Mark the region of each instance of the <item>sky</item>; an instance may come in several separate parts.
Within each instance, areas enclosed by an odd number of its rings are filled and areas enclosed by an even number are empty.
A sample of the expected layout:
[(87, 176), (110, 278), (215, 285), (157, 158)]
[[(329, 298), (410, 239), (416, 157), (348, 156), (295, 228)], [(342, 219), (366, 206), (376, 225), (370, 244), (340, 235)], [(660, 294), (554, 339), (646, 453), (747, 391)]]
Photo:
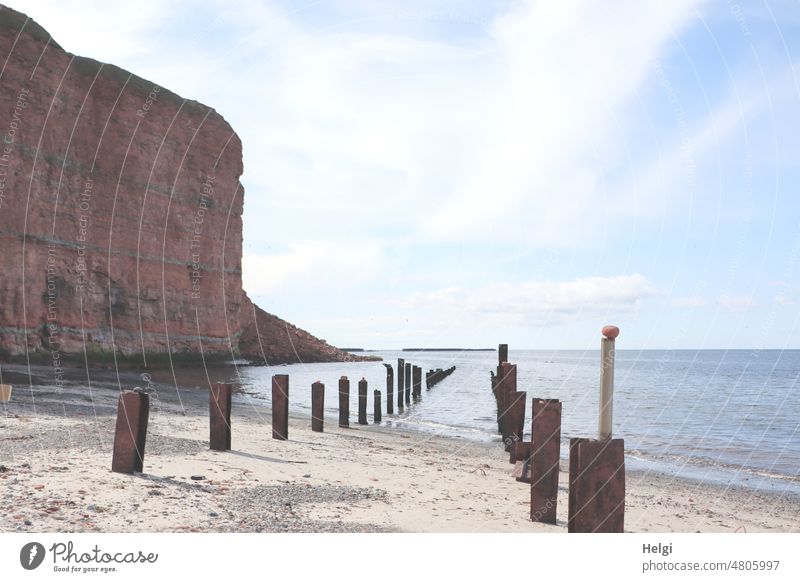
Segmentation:
[(492, 347), (503, 341), (513, 348), (596, 349), (603, 324), (619, 325), (618, 348), (800, 349), (800, 42), (800, 4), (796, 1), (639, 1), (561, 0), (557, 2), (474, 0), (186, 1), (29, 0), (6, 2), (42, 24), (65, 50), (118, 65), (186, 97), (215, 107), (237, 131), (244, 144), (244, 289), (260, 306), (339, 346), (372, 348), (431, 347)]

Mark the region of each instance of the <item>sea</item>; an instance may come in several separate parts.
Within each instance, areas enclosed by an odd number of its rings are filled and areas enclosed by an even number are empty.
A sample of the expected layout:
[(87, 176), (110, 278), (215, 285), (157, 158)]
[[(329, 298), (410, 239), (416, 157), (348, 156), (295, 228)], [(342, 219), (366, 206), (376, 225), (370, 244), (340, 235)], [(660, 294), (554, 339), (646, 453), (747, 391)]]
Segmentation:
[[(616, 350), (613, 436), (625, 439), (627, 468), (726, 485), (800, 494), (800, 350)], [(473, 441), (501, 444), (497, 430), (495, 401), (491, 389), (490, 372), (497, 367), (497, 351), (370, 351), (363, 354), (382, 357), (384, 362), (324, 363), (238, 368), (240, 390), (237, 400), (257, 406), (270, 403), (272, 374), (290, 374), (290, 415), (310, 416), (311, 384), (317, 380), (325, 384), (326, 423), (338, 420), (338, 379), (345, 375), (351, 380), (351, 424), (357, 419), (357, 384), (363, 378), (369, 382), (368, 416), (372, 422), (373, 390), (380, 389), (383, 399), (383, 425)], [(530, 430), (530, 398), (556, 398), (562, 401), (562, 456), (566, 459), (570, 437), (597, 437), (600, 356), (599, 351), (509, 350), (509, 361), (518, 366), (518, 390), (528, 391), (527, 438)], [(426, 369), (456, 367), (455, 372), (430, 390), (423, 389), (422, 399), (399, 414), (386, 415), (386, 362), (394, 367), (396, 383), (398, 357)]]

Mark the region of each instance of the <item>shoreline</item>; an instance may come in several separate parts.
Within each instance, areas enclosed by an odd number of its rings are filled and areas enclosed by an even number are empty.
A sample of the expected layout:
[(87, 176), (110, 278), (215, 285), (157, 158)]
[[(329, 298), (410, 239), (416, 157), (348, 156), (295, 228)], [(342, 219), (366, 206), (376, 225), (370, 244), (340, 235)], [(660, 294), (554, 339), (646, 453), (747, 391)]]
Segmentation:
[[(222, 454), (208, 450), (208, 392), (202, 389), (163, 387), (153, 399), (143, 474), (134, 477), (110, 472), (117, 394), (116, 383), (91, 385), (67, 384), (61, 393), (47, 384), (15, 389), (11, 403), (0, 403), (0, 488), (2, 531), (53, 532), (201, 531), (206, 532), (267, 531), (566, 532), (567, 474), (563, 461), (560, 479), (557, 526), (537, 524), (528, 520), (529, 485), (516, 482), (502, 446), (375, 425), (339, 428), (331, 414), (326, 416), (325, 433), (312, 433), (308, 419), (292, 414), (288, 442), (271, 439), (269, 406), (233, 403), (233, 450)], [(800, 526), (800, 497), (717, 485), (632, 470), (627, 471), (626, 531), (652, 532), (739, 531), (797, 531)]]

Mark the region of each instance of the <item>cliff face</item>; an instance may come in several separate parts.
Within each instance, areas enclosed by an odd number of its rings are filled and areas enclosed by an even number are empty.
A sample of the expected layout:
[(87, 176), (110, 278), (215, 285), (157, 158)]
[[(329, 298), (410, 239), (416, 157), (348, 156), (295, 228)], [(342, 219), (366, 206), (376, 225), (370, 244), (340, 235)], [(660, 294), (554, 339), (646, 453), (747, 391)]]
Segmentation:
[[(241, 272), (243, 188), (238, 180), (242, 173), (242, 144), (230, 125), (210, 107), (186, 99), (119, 68), (66, 53), (45, 30), (19, 12), (0, 6), (0, 62), (6, 63), (0, 73), (0, 353), (11, 355), (34, 354), (57, 363), (63, 356), (87, 353), (91, 358), (127, 357), (139, 361), (171, 353), (227, 358), (238, 354), (242, 325), (253, 308), (242, 292)], [(328, 359), (347, 359), (347, 355), (333, 348)], [(261, 351), (242, 354), (263, 362)]]

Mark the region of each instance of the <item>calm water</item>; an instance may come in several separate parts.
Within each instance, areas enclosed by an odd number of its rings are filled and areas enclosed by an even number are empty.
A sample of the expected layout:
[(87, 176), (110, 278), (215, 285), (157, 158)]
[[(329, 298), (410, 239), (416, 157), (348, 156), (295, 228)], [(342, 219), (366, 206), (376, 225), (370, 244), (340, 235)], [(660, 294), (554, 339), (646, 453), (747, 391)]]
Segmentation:
[[(759, 350), (641, 351), (618, 350), (615, 374), (614, 435), (625, 439), (629, 466), (702, 479), (800, 492), (800, 350), (784, 351)], [(399, 415), (385, 417), (385, 424), (480, 441), (498, 441), (495, 406), (488, 373), (496, 367), (496, 352), (442, 352), (416, 353), (387, 351), (374, 353), (395, 367), (399, 356), (426, 369), (456, 365), (458, 370), (433, 389), (423, 393), (422, 401)], [(599, 375), (599, 351), (510, 351), (509, 360), (518, 365), (518, 389), (528, 391), (528, 403), (531, 397), (559, 398), (563, 403), (562, 454), (566, 455), (569, 436), (596, 437)], [(382, 363), (367, 363), (295, 365), (264, 368), (240, 368), (244, 401), (270, 401), (270, 376), (277, 373), (289, 373), (291, 412), (310, 415), (310, 384), (318, 379), (326, 385), (326, 422), (336, 422), (338, 408), (337, 383), (342, 374), (351, 379), (351, 424), (357, 415), (357, 382), (362, 376), (369, 381), (369, 418), (372, 414), (372, 391), (377, 388), (383, 392), (385, 414), (385, 369)]]

